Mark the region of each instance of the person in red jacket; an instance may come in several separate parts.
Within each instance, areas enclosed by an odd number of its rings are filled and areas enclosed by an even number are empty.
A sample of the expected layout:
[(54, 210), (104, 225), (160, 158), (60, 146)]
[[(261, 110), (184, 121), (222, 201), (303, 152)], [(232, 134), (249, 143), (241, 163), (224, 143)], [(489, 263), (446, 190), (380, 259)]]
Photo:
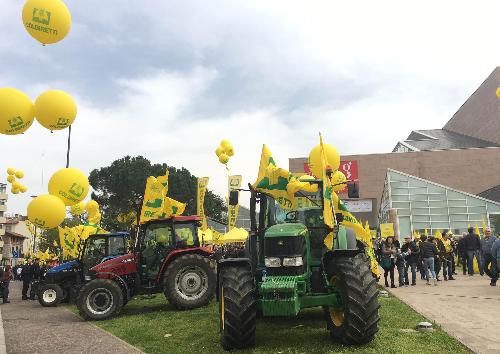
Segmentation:
[(9, 293), (9, 288), (10, 282), (13, 278), (13, 273), (10, 265), (6, 265), (5, 270), (3, 276), (1, 280), (2, 282), (2, 291), (3, 303), (11, 303), (8, 299)]

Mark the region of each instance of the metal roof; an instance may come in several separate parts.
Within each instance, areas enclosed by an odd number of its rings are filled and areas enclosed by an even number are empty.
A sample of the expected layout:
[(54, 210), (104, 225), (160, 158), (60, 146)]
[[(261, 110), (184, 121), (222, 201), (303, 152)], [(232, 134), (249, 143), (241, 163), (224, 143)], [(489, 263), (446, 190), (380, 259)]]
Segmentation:
[(495, 201), (500, 203), (500, 185), (498, 185), (493, 187), (478, 194), (478, 196), (491, 200)]
[(431, 130), (418, 130), (412, 131), (408, 137), (404, 142), (406, 146), (413, 147), (415, 151), (445, 150), (456, 149), (482, 148), (491, 147), (499, 147), (500, 145), (495, 143), (468, 136), (442, 129), (433, 129)]

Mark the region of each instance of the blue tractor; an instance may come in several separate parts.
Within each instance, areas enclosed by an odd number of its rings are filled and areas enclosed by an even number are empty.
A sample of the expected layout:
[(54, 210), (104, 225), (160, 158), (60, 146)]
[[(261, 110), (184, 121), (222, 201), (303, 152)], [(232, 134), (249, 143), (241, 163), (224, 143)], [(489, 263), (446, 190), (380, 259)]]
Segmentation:
[(85, 276), (90, 268), (107, 260), (126, 254), (128, 246), (129, 234), (125, 232), (118, 232), (107, 234), (97, 234), (89, 236), (82, 245), (79, 258), (77, 259), (65, 262), (48, 270), (44, 279), (36, 284), (39, 303), (45, 307), (53, 307), (64, 301), (69, 301), (76, 298), (78, 291), (85, 281)]

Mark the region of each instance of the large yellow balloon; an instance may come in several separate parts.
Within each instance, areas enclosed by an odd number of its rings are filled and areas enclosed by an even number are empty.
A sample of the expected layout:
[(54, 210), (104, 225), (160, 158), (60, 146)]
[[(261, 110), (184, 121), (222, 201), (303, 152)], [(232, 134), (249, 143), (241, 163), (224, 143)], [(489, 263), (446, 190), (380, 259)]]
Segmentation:
[(48, 190), (50, 194), (59, 197), (66, 205), (71, 206), (83, 200), (88, 193), (89, 187), (89, 183), (87, 178), (83, 172), (76, 168), (63, 168), (52, 175), (48, 184)]
[(33, 199), (29, 204), (27, 210), (28, 219), (35, 225), (41, 228), (51, 229), (60, 225), (64, 220), (66, 216), (66, 209), (64, 203), (58, 198), (52, 195), (42, 195)]
[(85, 209), (85, 204), (84, 202), (80, 202), (76, 204), (75, 204), (70, 207), (70, 211), (72, 215), (77, 216), (78, 216), (84, 213)]
[(8, 168), (7, 169), (7, 174), (10, 175), (15, 175), (16, 171), (14, 168), (10, 167)]
[[(310, 153), (308, 162), (311, 172), (318, 178), (322, 178), (323, 171), (322, 170), (322, 166), (321, 151), (319, 144), (313, 148)], [(336, 149), (332, 146), (328, 144), (323, 144), (324, 147), (327, 166), (328, 166), (334, 171), (338, 169), (340, 164), (340, 157)]]
[(223, 164), (227, 164), (229, 160), (229, 156), (227, 154), (223, 153), (219, 155), (219, 162), (221, 162)]
[(331, 178), (332, 188), (336, 192), (340, 191), (346, 187), (347, 178), (346, 177), (343, 172), (342, 172), (338, 170), (333, 173), (333, 174)]
[(35, 116), (37, 120), (41, 125), (50, 130), (58, 130), (65, 129), (74, 122), (77, 112), (77, 107), (75, 102), (72, 97), (63, 91), (57, 90), (50, 90), (39, 95), (35, 102)]
[(24, 176), (24, 172), (21, 170), (16, 170), (15, 175), (17, 178), (22, 179)]
[(85, 211), (87, 211), (87, 213), (91, 214), (99, 212), (99, 205), (96, 201), (92, 200), (88, 201), (85, 206)]
[(34, 119), (34, 112), (35, 112), (33, 103), (29, 97), (21, 91), (11, 88), (0, 88), (0, 134), (13, 135), (20, 134), (26, 131), (31, 125)]
[(500, 87), (498, 87), (496, 91), (496, 94), (497, 98), (500, 98)]
[(22, 18), (25, 28), (31, 36), (43, 44), (50, 44), (55, 43), (63, 39), (69, 31), (71, 26), (71, 15), (65, 4), (59, 0), (28, 0), (23, 7)]

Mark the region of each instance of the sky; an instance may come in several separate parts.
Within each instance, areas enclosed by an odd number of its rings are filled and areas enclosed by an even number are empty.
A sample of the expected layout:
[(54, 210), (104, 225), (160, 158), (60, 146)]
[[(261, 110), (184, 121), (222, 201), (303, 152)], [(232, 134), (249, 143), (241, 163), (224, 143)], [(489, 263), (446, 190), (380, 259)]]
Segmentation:
[[(72, 15), (72, 28), (67, 37), (59, 43), (42, 46), (25, 31), (21, 19), (23, 0), (0, 0), (0, 87), (15, 87), (34, 99), (48, 88), (67, 91), (77, 102), (78, 114), (72, 128), (70, 165), (88, 173), (126, 155), (142, 155), (152, 161), (189, 169), (195, 176), (210, 176), (209, 188), (223, 197), (227, 187), (226, 170), (214, 153), (221, 139), (230, 139), (236, 152), (228, 164), (230, 174), (241, 174), (245, 184), (256, 179), (262, 144), (266, 144), (280, 167), (288, 168), (288, 157), (305, 157), (318, 142), (318, 132), (322, 132), (325, 141), (335, 146), (341, 155), (390, 152), (399, 140), (404, 140), (412, 130), (441, 128), (500, 62), (498, 19), (499, 1), (291, 1), (217, 1), (169, 1), (65, 0)], [(67, 130), (50, 132), (35, 122), (26, 133), (14, 136), (0, 135), (0, 182), (5, 182), (7, 166), (24, 170), (23, 183), (30, 189), (23, 195), (9, 195), (8, 212), (25, 214), (31, 196), (47, 193), (47, 184), (52, 173), (65, 166)]]

